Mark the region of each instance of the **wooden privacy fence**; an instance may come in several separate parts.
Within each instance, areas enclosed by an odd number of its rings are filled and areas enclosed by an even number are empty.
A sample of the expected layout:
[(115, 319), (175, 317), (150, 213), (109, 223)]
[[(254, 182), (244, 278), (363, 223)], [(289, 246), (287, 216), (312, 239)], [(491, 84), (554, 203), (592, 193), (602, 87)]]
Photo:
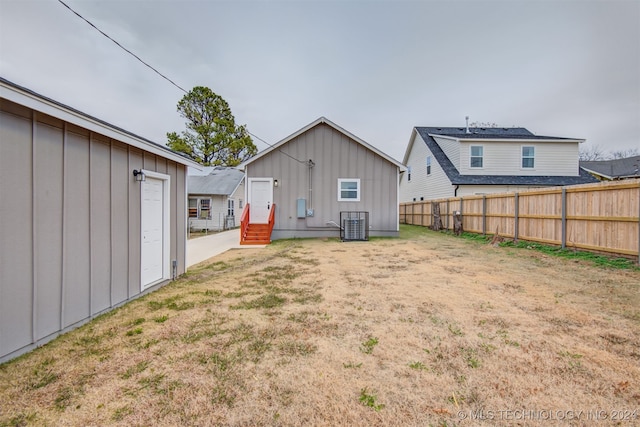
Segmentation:
[(453, 229), (453, 216), (456, 211), (461, 212), (463, 231), (499, 235), (505, 237), (583, 249), (638, 257), (640, 263), (640, 179), (554, 188), (549, 188), (519, 192), (468, 196), (400, 204), (400, 223), (432, 227), (439, 210), (442, 228)]

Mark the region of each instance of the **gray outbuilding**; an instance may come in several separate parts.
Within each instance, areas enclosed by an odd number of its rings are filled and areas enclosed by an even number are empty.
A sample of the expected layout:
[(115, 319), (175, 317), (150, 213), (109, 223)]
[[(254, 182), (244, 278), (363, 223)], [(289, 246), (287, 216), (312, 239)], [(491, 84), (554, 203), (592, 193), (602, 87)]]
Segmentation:
[(50, 340), (59, 334), (78, 326), (96, 316), (167, 283), (172, 278), (185, 272), (186, 256), (186, 166), (199, 166), (169, 149), (0, 78), (0, 362), (8, 360)]
[[(321, 117), (245, 162), (239, 167), (245, 171), (246, 204), (241, 229), (241, 243), (267, 243), (272, 239), (299, 237), (340, 237), (344, 240), (365, 240), (370, 236), (397, 236), (399, 232), (399, 176), (405, 169), (402, 164), (324, 117)], [(253, 232), (252, 228), (269, 223), (270, 236), (261, 235), (259, 230)]]

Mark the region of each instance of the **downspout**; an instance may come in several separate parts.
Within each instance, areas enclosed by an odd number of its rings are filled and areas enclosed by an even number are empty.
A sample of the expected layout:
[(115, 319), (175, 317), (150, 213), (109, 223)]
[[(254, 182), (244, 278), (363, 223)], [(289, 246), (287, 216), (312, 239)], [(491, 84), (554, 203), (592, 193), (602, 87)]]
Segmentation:
[(457, 192), (459, 188), (459, 184), (458, 186), (457, 184), (454, 190), (454, 197), (457, 197)]

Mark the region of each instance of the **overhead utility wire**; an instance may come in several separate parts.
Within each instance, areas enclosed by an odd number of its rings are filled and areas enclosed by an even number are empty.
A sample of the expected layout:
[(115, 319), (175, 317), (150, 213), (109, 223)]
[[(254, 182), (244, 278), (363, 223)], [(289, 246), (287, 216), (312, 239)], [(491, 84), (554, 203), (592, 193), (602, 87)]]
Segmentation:
[[(302, 161), (281, 150), (282, 149), (278, 149), (279, 152), (302, 164), (308, 164), (308, 162), (306, 161)], [(274, 145), (270, 144), (261, 138), (254, 134), (248, 131), (246, 132), (250, 134), (250, 135), (259, 140), (267, 145), (273, 149)]]
[(114, 43), (119, 47), (128, 53), (157, 74), (185, 93), (189, 93), (188, 92), (170, 79), (161, 73), (156, 69), (144, 61), (142, 59), (119, 43), (97, 27), (91, 22), (85, 18), (61, 0), (58, 0), (60, 3), (88, 24)]
[[(123, 46), (122, 45), (100, 29), (73, 9), (62, 0), (57, 0), (70, 11), (80, 18), (112, 42), (135, 58), (140, 62), (164, 79), (185, 93), (189, 92), (161, 73), (155, 68), (144, 61), (138, 56)], [(279, 149), (278, 151), (294, 160), (303, 164), (307, 164), (307, 162), (298, 159)], [(270, 144), (263, 139), (248, 131), (248, 133), (268, 146), (272, 148), (275, 146)]]

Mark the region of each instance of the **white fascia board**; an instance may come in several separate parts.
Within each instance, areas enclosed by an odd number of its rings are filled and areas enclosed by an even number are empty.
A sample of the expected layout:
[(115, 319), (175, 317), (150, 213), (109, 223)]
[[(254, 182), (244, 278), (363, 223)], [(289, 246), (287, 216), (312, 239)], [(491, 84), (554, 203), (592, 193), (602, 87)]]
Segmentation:
[(438, 137), (438, 138), (450, 140), (459, 142), (461, 140), (458, 138), (444, 135), (436, 134), (428, 134), (429, 136), (433, 138)]
[(403, 164), (406, 165), (414, 144), (415, 144), (415, 138), (417, 137), (418, 133), (416, 128), (415, 126), (412, 130), (411, 134), (403, 159)]
[(495, 142), (505, 142), (528, 143), (532, 144), (535, 143), (582, 143), (586, 141), (585, 139), (575, 139), (553, 138), (484, 138), (462, 137), (462, 138), (443, 135), (435, 134), (429, 134), (429, 136), (461, 142), (474, 142), (478, 143)]
[(96, 119), (77, 111), (72, 110), (61, 105), (39, 97), (31, 93), (26, 92), (0, 82), (0, 97), (4, 98), (15, 103), (48, 115), (119, 141), (140, 149), (160, 156), (184, 165), (200, 169), (202, 166), (196, 162), (183, 157), (175, 153), (168, 148), (166, 150), (148, 141), (101, 122)]

